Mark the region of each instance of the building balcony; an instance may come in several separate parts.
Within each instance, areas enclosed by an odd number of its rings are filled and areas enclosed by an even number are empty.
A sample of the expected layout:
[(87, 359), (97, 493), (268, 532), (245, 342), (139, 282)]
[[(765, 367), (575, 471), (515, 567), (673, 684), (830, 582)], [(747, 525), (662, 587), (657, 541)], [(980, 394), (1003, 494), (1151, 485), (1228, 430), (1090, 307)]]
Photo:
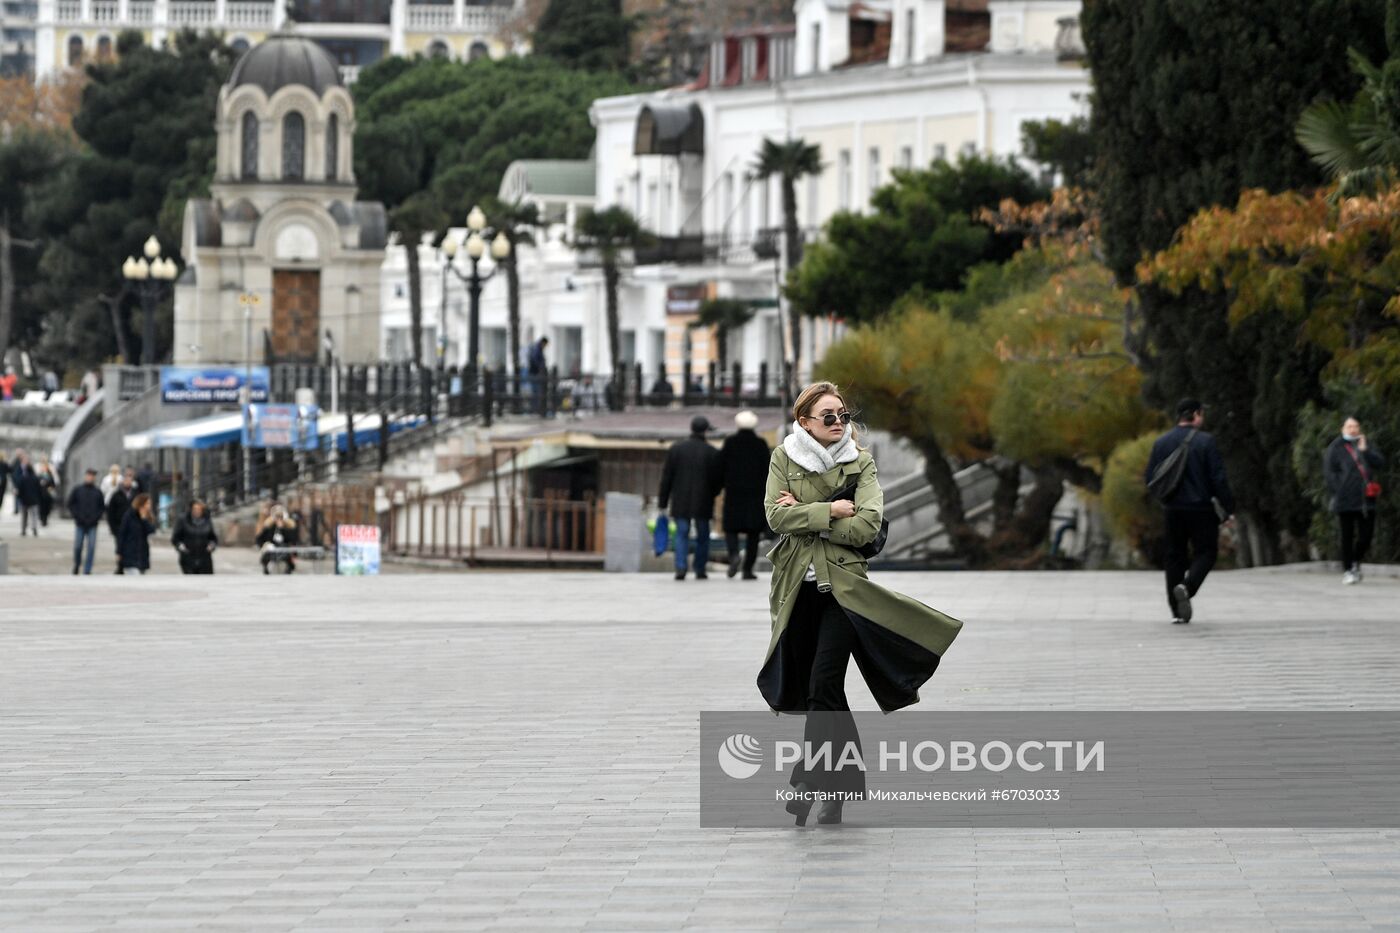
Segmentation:
[(250, 28), (270, 28), (274, 22), (274, 5), (270, 3), (245, 2), (229, 2), (226, 6), (226, 13), (227, 25), (232, 26)]
[(1079, 17), (1075, 16), (1061, 18), (1057, 20), (1058, 31), (1055, 41), (1055, 49), (1057, 61), (1062, 62), (1081, 62), (1085, 60), (1087, 55), (1081, 31)]
[(657, 237), (634, 251), (636, 265), (680, 264), (685, 265), (715, 264), (726, 265), (748, 265), (758, 262), (777, 260), (781, 252), (781, 230), (777, 228), (764, 228), (750, 235), (718, 234)]
[(427, 3), (410, 3), (407, 9), (406, 30), (410, 32), (457, 32), (475, 34), (492, 34), (498, 31), (512, 12), (511, 8), (499, 6), (475, 6), (459, 4)]

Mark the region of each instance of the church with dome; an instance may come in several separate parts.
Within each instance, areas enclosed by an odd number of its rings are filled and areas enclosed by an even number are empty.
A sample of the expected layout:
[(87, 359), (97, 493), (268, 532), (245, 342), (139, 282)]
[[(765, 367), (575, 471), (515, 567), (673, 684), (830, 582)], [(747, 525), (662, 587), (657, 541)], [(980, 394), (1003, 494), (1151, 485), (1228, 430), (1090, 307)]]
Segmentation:
[[(354, 105), (333, 57), (312, 39), (285, 33), (272, 35), (242, 55), (219, 94), (216, 119), (217, 157), (210, 198), (189, 200), (184, 215), (181, 251), (188, 264), (176, 286), (174, 360), (177, 364), (311, 362), (324, 359), (323, 342), (329, 331), (341, 360), (366, 363), (379, 357), (379, 281), (387, 235), (386, 213), (381, 203), (357, 201), (353, 166)], [(251, 309), (251, 342), (246, 314)]]

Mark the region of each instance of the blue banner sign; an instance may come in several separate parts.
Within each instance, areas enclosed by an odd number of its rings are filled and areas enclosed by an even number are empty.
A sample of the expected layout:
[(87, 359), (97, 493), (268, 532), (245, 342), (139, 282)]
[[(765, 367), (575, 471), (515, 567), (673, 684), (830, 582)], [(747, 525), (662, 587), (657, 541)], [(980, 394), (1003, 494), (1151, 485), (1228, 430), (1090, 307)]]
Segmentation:
[(269, 399), (270, 377), (268, 367), (251, 367), (251, 381), (248, 369), (232, 367), (192, 367), (162, 366), (161, 371), (161, 395), (163, 403), (172, 404), (240, 404), (240, 391), (247, 381), (251, 387), (249, 402), (264, 403)]
[(245, 447), (262, 448), (283, 448), (313, 450), (318, 447), (319, 439), (317, 427), (318, 407), (309, 405), (303, 406), (292, 404), (249, 404), (241, 441)]

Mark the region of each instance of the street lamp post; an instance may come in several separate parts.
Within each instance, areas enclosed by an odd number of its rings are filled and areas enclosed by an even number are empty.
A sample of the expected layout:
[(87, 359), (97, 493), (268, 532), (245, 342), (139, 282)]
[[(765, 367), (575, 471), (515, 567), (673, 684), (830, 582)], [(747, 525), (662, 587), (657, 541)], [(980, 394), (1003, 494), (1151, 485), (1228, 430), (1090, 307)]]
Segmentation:
[[(468, 373), (474, 388), (479, 359), (479, 335), (480, 297), (483, 286), (496, 274), (500, 263), (510, 255), (511, 244), (503, 231), (492, 231), (487, 225), (487, 218), (478, 206), (474, 206), (467, 218), (468, 235), (464, 247), (471, 264), (469, 274), (463, 273), (453, 262), (458, 248), (455, 241), (448, 239), (441, 246), (447, 258), (445, 268), (449, 269), (469, 288)], [(480, 271), (479, 262), (487, 252), (487, 237), (491, 237), (490, 254), (497, 264), (483, 276)]]
[(160, 242), (152, 235), (144, 242), (142, 258), (128, 257), (122, 266), (122, 273), (132, 289), (136, 291), (141, 302), (144, 316), (141, 361), (144, 366), (155, 364), (155, 313), (158, 302), (178, 274), (178, 269), (173, 259), (160, 255)]

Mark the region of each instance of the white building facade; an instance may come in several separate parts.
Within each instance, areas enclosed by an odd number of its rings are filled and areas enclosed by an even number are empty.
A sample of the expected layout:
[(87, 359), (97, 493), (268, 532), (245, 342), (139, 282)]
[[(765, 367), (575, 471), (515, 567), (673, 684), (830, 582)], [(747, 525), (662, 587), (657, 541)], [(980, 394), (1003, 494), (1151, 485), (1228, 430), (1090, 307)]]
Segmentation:
[[(821, 146), (823, 173), (798, 182), (798, 221), (810, 239), (836, 210), (866, 211), (873, 191), (892, 180), (892, 169), (918, 167), (962, 154), (1019, 155), (1023, 122), (1086, 114), (1089, 78), (1078, 53), (1078, 0), (990, 0), (979, 35), (976, 11), (950, 10), (943, 0), (915, 0), (854, 4), (839, 0), (798, 0), (794, 27), (732, 37), (715, 44), (708, 73), (693, 87), (600, 100), (590, 110), (596, 128), (596, 195), (599, 206), (622, 205), (662, 238), (622, 279), (621, 324), (648, 374), (664, 365), (673, 383), (686, 359), (698, 373), (717, 355), (707, 333), (692, 329), (696, 296), (733, 297), (774, 305), (783, 262), (780, 182), (755, 179), (751, 169), (764, 139), (799, 139)], [(779, 308), (767, 307), (740, 334), (730, 335), (729, 362), (740, 362), (747, 378), (764, 362), (774, 374), (791, 354)], [(801, 378), (841, 329), (838, 320), (802, 322)], [(606, 333), (590, 327), (583, 339), (584, 369), (608, 372)], [(981, 50), (950, 49), (947, 38), (956, 33), (962, 41), (983, 42)], [(579, 283), (599, 289), (598, 273), (582, 269)]]
[(466, 60), (487, 56), (499, 58), (513, 51), (500, 36), (501, 29), (521, 8), (520, 0), (502, 2), (424, 2), (412, 0), (354, 0), (350, 3), (300, 0), (295, 25), (288, 20), (289, 3), (284, 0), (27, 0), (10, 4), (15, 11), (4, 24), (5, 55), (26, 53), (25, 66), (41, 81), (64, 69), (114, 57), (117, 34), (128, 29), (140, 30), (149, 46), (159, 47), (181, 28), (223, 33), (236, 51), (244, 51), (276, 32), (291, 28), (323, 45), (336, 61), (344, 82), (352, 83), (360, 69), (386, 56), (420, 54)]
[[(709, 296), (750, 300), (757, 308), (753, 322), (728, 338), (728, 364), (740, 363), (746, 390), (766, 363), (772, 389), (792, 351), (778, 296), (783, 264), (781, 186), (753, 178), (752, 167), (764, 139), (800, 138), (821, 147), (824, 172), (798, 182), (798, 221), (810, 241), (834, 212), (867, 210), (874, 190), (892, 181), (892, 169), (921, 167), (962, 154), (1019, 156), (1023, 122), (1086, 114), (1089, 79), (1078, 44), (1078, 0), (892, 0), (858, 3), (842, 0), (797, 0), (794, 24), (729, 36), (714, 45), (706, 73), (690, 87), (597, 100), (589, 112), (597, 131), (590, 186), (530, 182), (530, 162), (513, 165), (500, 186), (502, 200), (534, 200), (554, 221), (540, 236), (540, 247), (520, 250), (522, 347), (541, 335), (550, 337), (549, 360), (563, 375), (611, 373), (602, 274), (568, 247), (573, 220), (584, 207), (621, 205), (657, 236), (624, 270), (619, 295), (622, 364), (641, 364), (647, 386), (663, 371), (676, 390), (687, 362), (693, 375), (703, 375), (719, 355), (711, 330), (692, 327), (700, 302)], [(447, 321), (448, 365), (465, 363), (467, 290), (449, 276), (447, 314), (441, 315), (441, 267), (437, 250), (422, 246), (425, 361), (433, 360), (439, 319)], [(401, 250), (391, 249), (384, 265), (384, 347), (389, 359), (406, 359), (408, 325), (406, 267)], [(481, 301), (481, 363), (494, 368), (506, 363), (506, 289), (501, 275), (486, 284)], [(839, 320), (802, 320), (801, 378), (842, 330)]]

